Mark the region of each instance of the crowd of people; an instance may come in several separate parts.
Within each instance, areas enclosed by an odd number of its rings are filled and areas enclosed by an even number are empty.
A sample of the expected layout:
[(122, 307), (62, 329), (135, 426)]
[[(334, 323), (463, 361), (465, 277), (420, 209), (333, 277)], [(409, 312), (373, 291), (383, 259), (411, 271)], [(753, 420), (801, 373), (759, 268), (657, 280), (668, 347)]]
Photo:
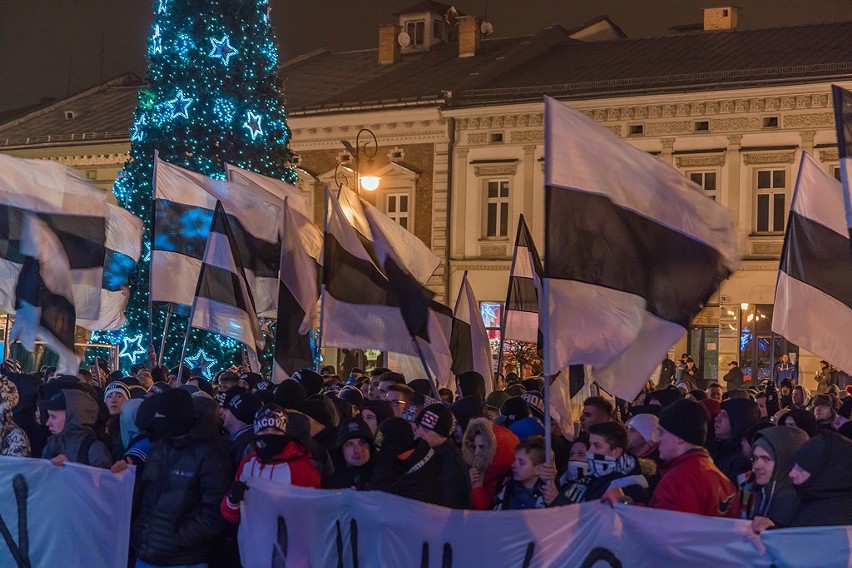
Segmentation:
[(230, 369), (207, 381), (198, 369), (134, 366), (129, 374), (111, 373), (104, 361), (73, 376), (56, 376), (51, 369), (24, 375), (15, 361), (7, 360), (0, 367), (0, 455), (47, 458), (58, 467), (69, 461), (121, 472), (134, 464), (136, 477), (131, 534), (131, 566), (240, 566), (236, 529), (252, 477), (310, 488), (380, 491), (456, 509), (509, 510), (555, 507), (590, 501), (623, 503), (717, 517), (751, 519), (756, 534), (776, 527), (852, 525), (852, 390), (829, 385), (813, 397), (790, 376), (752, 386), (726, 378), (728, 389), (715, 382), (703, 389), (682, 387), (692, 376), (694, 364), (664, 365), (658, 385), (648, 384), (634, 401), (614, 400), (602, 394), (585, 399), (579, 421), (566, 431), (551, 423), (551, 456), (546, 455), (544, 380), (507, 374), (486, 394), (485, 379), (473, 371), (455, 377), (456, 390), (435, 389), (427, 379), (409, 379), (389, 369), (354, 370), (344, 382), (330, 366), (317, 373), (306, 368), (277, 385), (258, 374)]

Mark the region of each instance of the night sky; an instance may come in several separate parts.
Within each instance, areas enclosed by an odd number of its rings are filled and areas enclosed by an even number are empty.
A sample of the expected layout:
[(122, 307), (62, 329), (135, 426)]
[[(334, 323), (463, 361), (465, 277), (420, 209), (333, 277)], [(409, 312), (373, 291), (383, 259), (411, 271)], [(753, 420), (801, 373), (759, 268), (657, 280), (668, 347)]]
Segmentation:
[[(145, 73), (145, 44), (153, 17), (151, 0), (0, 0), (0, 111), (37, 103), (45, 97), (60, 97), (77, 92), (124, 72), (131, 71), (143, 77)], [(526, 35), (553, 23), (569, 28), (606, 14), (631, 37), (665, 35), (670, 26), (701, 22), (701, 8), (731, 5), (723, 1), (691, 0), (456, 0), (451, 3), (464, 13), (485, 16), (494, 25), (495, 37)], [(393, 13), (415, 4), (417, 0), (271, 0), (273, 21), (281, 48), (281, 61), (321, 47), (337, 50), (372, 48), (376, 45), (378, 24), (394, 22)], [(740, 28), (754, 28), (852, 20), (852, 0), (737, 0), (734, 4), (740, 6)]]

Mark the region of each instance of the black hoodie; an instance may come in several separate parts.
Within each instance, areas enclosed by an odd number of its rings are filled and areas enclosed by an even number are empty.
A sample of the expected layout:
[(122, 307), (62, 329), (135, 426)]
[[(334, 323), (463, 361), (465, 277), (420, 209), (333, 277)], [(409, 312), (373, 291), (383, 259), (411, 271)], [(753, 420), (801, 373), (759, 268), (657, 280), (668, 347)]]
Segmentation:
[(798, 428), (783, 426), (776, 426), (761, 430), (757, 435), (754, 445), (763, 447), (774, 460), (773, 474), (767, 486), (754, 485), (754, 497), (749, 505), (748, 518), (759, 516), (767, 517), (778, 527), (787, 527), (799, 505), (799, 498), (789, 477), (790, 470), (794, 464), (797, 451), (809, 439), (807, 433)]
[(730, 437), (726, 440), (718, 440), (717, 448), (713, 455), (713, 459), (718, 469), (726, 475), (735, 487), (739, 486), (738, 479), (739, 475), (751, 469), (751, 461), (742, 454), (741, 439), (748, 429), (760, 421), (760, 412), (757, 403), (750, 399), (733, 398), (721, 402), (721, 410), (726, 412), (730, 423)]
[(811, 439), (800, 448), (796, 456), (796, 463), (811, 475), (804, 483), (794, 486), (800, 498), (801, 502), (790, 523), (790, 527), (809, 526), (821, 526), (852, 525), (852, 442), (836, 432), (822, 431)]

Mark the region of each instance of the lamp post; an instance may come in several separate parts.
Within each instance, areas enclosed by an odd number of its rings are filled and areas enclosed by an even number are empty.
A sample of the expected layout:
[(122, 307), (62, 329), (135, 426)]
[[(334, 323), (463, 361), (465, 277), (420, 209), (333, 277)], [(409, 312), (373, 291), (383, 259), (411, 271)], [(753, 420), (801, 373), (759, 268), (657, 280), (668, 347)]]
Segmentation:
[[(348, 152), (352, 159), (340, 162), (335, 169), (335, 181), (340, 189), (346, 178), (346, 171), (350, 172), (354, 179), (354, 190), (360, 195), (361, 189), (372, 192), (378, 188), (381, 179), (375, 172), (372, 159), (378, 151), (377, 137), (369, 128), (363, 128), (357, 133), (354, 147), (350, 142), (343, 140), (341, 142)], [(362, 168), (361, 158), (362, 154), (366, 161)]]

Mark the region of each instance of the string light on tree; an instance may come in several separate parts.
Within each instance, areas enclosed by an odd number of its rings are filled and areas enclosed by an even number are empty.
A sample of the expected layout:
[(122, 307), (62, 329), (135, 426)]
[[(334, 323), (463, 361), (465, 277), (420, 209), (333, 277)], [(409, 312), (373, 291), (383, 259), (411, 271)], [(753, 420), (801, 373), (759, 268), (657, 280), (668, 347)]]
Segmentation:
[(134, 364), (140, 355), (145, 355), (147, 352), (146, 348), (142, 345), (143, 337), (141, 333), (132, 338), (124, 337), (122, 340), (122, 347), (119, 353), (119, 358), (127, 358), (130, 364)]
[(243, 126), (248, 129), (253, 141), (257, 138), (256, 137), (263, 134), (262, 125), (261, 127), (262, 116), (251, 111), (247, 111), (247, 119)]
[(132, 128), (131, 141), (140, 141), (144, 140), (145, 132), (146, 132), (145, 127), (147, 124), (147, 118), (144, 114), (140, 118)]
[(172, 108), (172, 118), (179, 116), (183, 116), (184, 118), (189, 119), (189, 107), (193, 104), (194, 100), (190, 97), (185, 96), (182, 90), (178, 90), (177, 96), (166, 103)]
[(218, 362), (212, 358), (201, 348), (194, 356), (188, 357), (186, 359), (190, 369), (200, 368), (202, 373), (206, 378), (211, 379), (213, 378), (213, 370), (218, 364)]
[(152, 52), (156, 54), (162, 54), (163, 50), (162, 41), (162, 36), (161, 31), (159, 25), (154, 25), (154, 32), (151, 41), (152, 48)]
[(157, 13), (158, 14), (166, 14), (167, 12), (168, 4), (168, 0), (159, 0), (158, 4)]
[(220, 41), (211, 37), (212, 46), (213, 46), (209, 56), (213, 58), (222, 59), (226, 66), (230, 63), (230, 58), (238, 53), (238, 50), (231, 46), (229, 38), (225, 34)]

